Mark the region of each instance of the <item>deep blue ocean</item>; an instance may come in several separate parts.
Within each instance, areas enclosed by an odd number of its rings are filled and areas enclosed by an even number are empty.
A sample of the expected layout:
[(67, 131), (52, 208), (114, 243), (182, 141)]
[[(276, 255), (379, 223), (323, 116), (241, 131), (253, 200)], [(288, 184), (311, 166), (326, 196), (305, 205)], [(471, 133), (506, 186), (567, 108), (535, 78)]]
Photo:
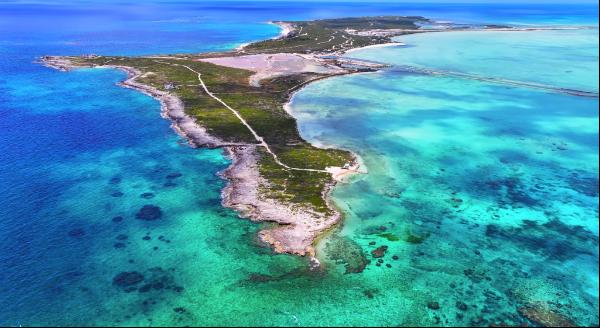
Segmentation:
[[(411, 299), (402, 294), (372, 306), (378, 310), (360, 312), (355, 306), (371, 301), (360, 287), (377, 280), (376, 276), (352, 277), (332, 271), (322, 278), (305, 274), (305, 260), (283, 255), (275, 256), (253, 239), (258, 227), (220, 206), (220, 191), (225, 183), (216, 174), (230, 164), (220, 150), (192, 149), (171, 130), (169, 122), (161, 118), (158, 101), (115, 84), (124, 78), (124, 73), (103, 69), (85, 69), (64, 74), (35, 63), (39, 56), (88, 54), (127, 55), (206, 52), (231, 49), (243, 43), (277, 36), (279, 29), (268, 20), (295, 20), (368, 15), (421, 15), (435, 19), (468, 23), (506, 23), (522, 25), (598, 25), (598, 5), (361, 3), (213, 1), (88, 2), (2, 1), (0, 5), (0, 325), (290, 325), (431, 324), (435, 322), (393, 318), (397, 311), (381, 312), (387, 304), (411, 308)], [(113, 286), (119, 272), (141, 271), (154, 288), (148, 293), (127, 293)], [(578, 246), (592, 245), (592, 254), (598, 255), (598, 227), (594, 229), (575, 228), (563, 229), (583, 240)], [(148, 204), (161, 207), (164, 219), (150, 223), (134, 219), (138, 209)], [(595, 196), (596, 216), (598, 172), (574, 182)], [(258, 271), (278, 278), (272, 284), (248, 285), (247, 276)], [(591, 314), (576, 322), (588, 324), (598, 319)], [(587, 309), (598, 309), (597, 290)], [(494, 232), (504, 238), (514, 232), (509, 229)], [(418, 313), (421, 317), (435, 321), (435, 315)], [(459, 319), (445, 324), (463, 324)], [(519, 230), (524, 241), (529, 237)], [(597, 120), (597, 110), (590, 118)]]

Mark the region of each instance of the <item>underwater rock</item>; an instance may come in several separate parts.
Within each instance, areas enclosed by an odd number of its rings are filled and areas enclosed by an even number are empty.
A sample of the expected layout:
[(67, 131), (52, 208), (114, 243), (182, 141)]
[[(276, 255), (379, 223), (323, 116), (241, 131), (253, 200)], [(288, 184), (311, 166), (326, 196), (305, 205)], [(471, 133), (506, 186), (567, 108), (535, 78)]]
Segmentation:
[(126, 244), (119, 242), (115, 243), (114, 243), (113, 247), (116, 249), (121, 249), (126, 247)]
[(174, 311), (175, 312), (180, 314), (186, 312), (185, 308), (181, 307), (177, 307), (173, 309)]
[(390, 198), (394, 198), (396, 199), (401, 197), (401, 193), (404, 191), (397, 192), (393, 191), (387, 191), (383, 194), (388, 197)]
[(371, 241), (371, 243), (370, 241), (368, 245), (371, 246), (372, 246), (376, 245), (376, 242), (375, 241)]
[(120, 177), (116, 176), (112, 178), (109, 181), (110, 184), (116, 184), (120, 183), (122, 179)]
[(374, 298), (375, 293), (376, 293), (379, 291), (375, 289), (366, 289), (368, 290), (364, 290), (363, 293), (366, 297), (370, 299)]
[(162, 211), (160, 207), (152, 205), (144, 205), (138, 212), (136, 215), (136, 219), (144, 220), (147, 221), (151, 221), (159, 219), (162, 217)]
[(141, 293), (145, 293), (148, 292), (152, 289), (152, 285), (150, 284), (146, 284), (144, 285), (137, 290)]
[(144, 276), (138, 272), (136, 271), (132, 271), (128, 272), (122, 272), (116, 275), (113, 279), (113, 285), (121, 287), (130, 287), (136, 285), (144, 280)]
[(119, 191), (116, 192), (114, 192), (110, 195), (113, 197), (121, 197), (125, 194)]
[(472, 268), (468, 268), (468, 269), (463, 270), (464, 275), (469, 278), (469, 279), (475, 283), (478, 283), (484, 280), (490, 280), (490, 278), (485, 275), (485, 272), (479, 272)]
[(141, 198), (147, 199), (151, 199), (155, 197), (155, 194), (150, 192), (145, 192), (140, 195)]
[(149, 236), (146, 236), (142, 237), (142, 240), (149, 241), (147, 240), (151, 240), (151, 237)]
[(177, 172), (173, 172), (175, 173), (171, 173), (166, 176), (167, 179), (173, 179), (181, 177), (184, 174)]
[(128, 238), (128, 236), (124, 234), (120, 234), (116, 236), (116, 239), (121, 241), (129, 239)]
[(429, 309), (436, 310), (440, 309), (440, 307), (439, 303), (435, 301), (432, 301), (427, 303), (427, 306)]
[(75, 238), (79, 238), (84, 236), (85, 234), (85, 230), (82, 228), (77, 228), (70, 230), (68, 233), (68, 235)]
[(123, 221), (125, 219), (121, 216), (116, 216), (112, 218), (112, 222), (118, 223)]
[(396, 255), (395, 255), (393, 256), (392, 257), (393, 260), (397, 260), (400, 258)]
[(518, 308), (519, 313), (526, 318), (535, 323), (547, 327), (574, 327), (576, 326), (571, 320), (560, 314), (551, 310), (545, 305), (541, 303), (536, 304), (531, 304), (524, 306)]
[(372, 256), (375, 258), (380, 258), (384, 256), (389, 246), (383, 245), (371, 251)]
[(467, 311), (468, 309), (468, 305), (465, 303), (461, 301), (457, 301), (456, 304), (457, 309), (461, 310), (462, 311)]

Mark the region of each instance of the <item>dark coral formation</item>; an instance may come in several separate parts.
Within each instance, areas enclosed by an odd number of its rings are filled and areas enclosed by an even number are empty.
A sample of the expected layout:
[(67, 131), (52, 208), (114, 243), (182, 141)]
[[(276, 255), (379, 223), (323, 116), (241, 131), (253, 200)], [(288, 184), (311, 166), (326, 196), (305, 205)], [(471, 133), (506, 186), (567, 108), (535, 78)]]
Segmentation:
[(273, 278), (272, 276), (259, 273), (251, 273), (248, 278), (248, 281), (251, 282), (261, 283), (268, 282), (273, 280)]
[(151, 199), (155, 197), (155, 194), (150, 192), (145, 192), (140, 195), (141, 198), (147, 199)]
[(136, 215), (136, 219), (138, 219), (146, 221), (152, 221), (160, 219), (162, 216), (162, 211), (160, 207), (152, 205), (144, 205), (138, 212)]
[(172, 274), (167, 270), (162, 269), (161, 267), (155, 267), (149, 269), (143, 274), (136, 271), (122, 272), (116, 275), (113, 279), (113, 285), (119, 287), (125, 292), (129, 293), (137, 290), (140, 293), (160, 292), (169, 290), (178, 293), (183, 292), (184, 288), (176, 284)]
[(405, 241), (412, 244), (420, 244), (424, 242), (429, 236), (429, 234), (418, 235), (409, 231), (405, 233), (404, 239)]
[(121, 242), (118, 242), (114, 243), (113, 247), (116, 249), (121, 249), (126, 247), (126, 244)]
[(583, 254), (597, 257), (597, 253), (594, 253), (598, 246), (598, 237), (584, 227), (568, 225), (559, 220), (555, 219), (542, 224), (536, 222), (531, 220), (524, 220), (522, 225), (516, 228), (508, 227), (503, 227), (493, 224), (486, 227), (486, 236), (497, 239), (510, 241), (519, 245), (533, 252), (551, 259), (564, 261)]
[(181, 177), (184, 174), (177, 172), (173, 172), (175, 173), (171, 173), (166, 176), (167, 179), (173, 179)]
[(330, 238), (325, 247), (328, 257), (337, 263), (345, 265), (345, 274), (354, 273), (359, 273), (363, 271), (370, 262), (367, 258), (362, 248), (355, 242), (351, 239), (335, 235)]
[(118, 240), (123, 241), (128, 239), (128, 236), (124, 234), (120, 234), (115, 237)]
[(559, 313), (551, 309), (546, 305), (542, 303), (535, 304), (531, 304), (524, 306), (518, 308), (519, 313), (526, 318), (532, 322), (539, 325), (546, 327), (574, 327), (576, 326), (570, 319)]
[(384, 256), (388, 248), (388, 246), (384, 245), (381, 246), (371, 251), (372, 256), (375, 258), (380, 258)]
[(177, 285), (174, 280), (173, 276), (166, 270), (160, 267), (155, 267), (148, 270), (149, 274), (148, 273), (149, 278), (145, 279), (146, 283), (140, 287), (138, 291), (141, 293), (145, 293), (153, 291), (157, 292), (164, 290), (171, 290), (179, 293), (183, 291), (183, 287)]
[(432, 301), (427, 303), (427, 306), (429, 309), (436, 310), (440, 309), (440, 307), (439, 303), (435, 301)]
[[(539, 206), (542, 202), (540, 200), (539, 190), (533, 189), (531, 187), (527, 182), (520, 178), (512, 176), (514, 177), (505, 177), (478, 181), (474, 181), (470, 187), (472, 194), (496, 199), (503, 207), (531, 207)], [(452, 203), (455, 205), (459, 205), (463, 202), (458, 202), (458, 198), (454, 197)]]
[(575, 172), (567, 180), (568, 184), (570, 188), (578, 192), (587, 196), (594, 197), (599, 197), (599, 180), (597, 176), (581, 176), (579, 173)]
[(144, 276), (140, 273), (136, 271), (131, 271), (129, 272), (122, 272), (116, 275), (113, 279), (113, 285), (124, 288), (135, 286), (144, 280)]

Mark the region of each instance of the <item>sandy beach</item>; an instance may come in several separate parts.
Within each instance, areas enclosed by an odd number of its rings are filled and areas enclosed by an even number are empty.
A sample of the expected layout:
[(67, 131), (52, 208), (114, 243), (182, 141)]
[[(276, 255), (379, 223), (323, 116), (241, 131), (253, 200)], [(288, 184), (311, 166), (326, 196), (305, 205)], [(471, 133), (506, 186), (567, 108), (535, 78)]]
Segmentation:
[(269, 24), (273, 24), (278, 26), (282, 29), (279, 35), (275, 37), (274, 38), (274, 39), (286, 37), (288, 34), (294, 30), (294, 25), (291, 23), (284, 22), (278, 21), (270, 21)]

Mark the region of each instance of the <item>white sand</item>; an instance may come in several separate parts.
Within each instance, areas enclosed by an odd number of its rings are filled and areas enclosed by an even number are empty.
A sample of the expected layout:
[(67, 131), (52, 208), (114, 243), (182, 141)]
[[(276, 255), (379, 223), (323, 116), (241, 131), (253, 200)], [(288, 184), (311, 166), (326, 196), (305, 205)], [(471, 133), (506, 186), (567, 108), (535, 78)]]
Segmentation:
[(262, 79), (278, 76), (309, 72), (313, 73), (332, 74), (344, 72), (341, 68), (325, 64), (314, 56), (306, 55), (283, 53), (275, 54), (261, 54), (238, 56), (226, 57), (204, 58), (199, 60), (223, 66), (244, 69), (256, 72), (250, 79), (249, 83), (254, 86), (259, 86)]
[(355, 48), (348, 50), (344, 52), (345, 55), (358, 51), (366, 49), (377, 48), (389, 47), (394, 46), (403, 46), (407, 44), (400, 42), (391, 42), (389, 43), (380, 44), (365, 46), (366, 47)]

